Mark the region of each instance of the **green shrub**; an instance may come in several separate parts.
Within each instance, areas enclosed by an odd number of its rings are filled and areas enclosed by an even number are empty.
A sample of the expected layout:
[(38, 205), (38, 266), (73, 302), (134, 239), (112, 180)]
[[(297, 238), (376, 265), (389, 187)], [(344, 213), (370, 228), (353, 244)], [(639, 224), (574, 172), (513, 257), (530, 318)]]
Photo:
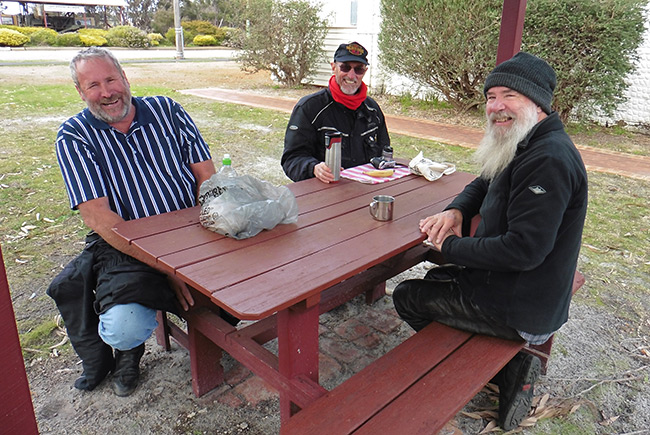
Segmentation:
[(166, 39), (159, 33), (150, 33), (146, 35), (149, 40), (150, 47), (151, 46), (158, 46), (162, 40)]
[(84, 35), (96, 37), (100, 37), (105, 39), (108, 33), (108, 31), (103, 29), (85, 28), (86, 29), (79, 29), (78, 32), (80, 35)]
[(625, 100), (626, 78), (634, 69), (637, 58), (636, 51), (642, 39), (644, 29), (643, 6), (639, 0), (612, 0), (604, 1), (582, 0), (536, 0), (528, 3), (521, 49), (534, 53), (548, 61), (556, 69), (558, 82), (552, 106), (566, 122), (571, 116), (579, 120), (591, 119), (592, 115), (602, 113), (611, 116), (616, 107)]
[(210, 35), (198, 35), (194, 37), (193, 41), (192, 41), (194, 45), (199, 46), (216, 46), (217, 42), (214, 36)]
[(215, 33), (211, 36), (214, 36), (216, 43), (215, 45), (222, 45), (225, 40), (226, 39), (228, 30), (225, 28), (216, 28)]
[(426, 85), (441, 93), (456, 110), (463, 111), (482, 105), (485, 100), (482, 89), (487, 74), (494, 67), (498, 42), (500, 19), (504, 0), (471, 0), (459, 1), (437, 0), (381, 0), (382, 21), (379, 38), (380, 57), (384, 65), (391, 70), (407, 77), (421, 86)]
[(15, 47), (22, 46), (29, 42), (30, 40), (29, 36), (27, 36), (17, 31), (10, 29), (6, 28), (2, 28), (0, 31), (0, 46), (6, 46)]
[(225, 37), (220, 45), (235, 48), (241, 48), (243, 45), (243, 39), (245, 35), (243, 29), (238, 28), (226, 27), (221, 27), (225, 32)]
[(109, 46), (114, 47), (145, 48), (149, 45), (149, 40), (145, 32), (132, 26), (118, 26), (110, 29), (107, 33), (106, 37)]
[(30, 35), (30, 40), (29, 45), (36, 46), (54, 46), (57, 44), (58, 34), (55, 30), (48, 28), (42, 28), (35, 32)]
[(78, 47), (83, 45), (81, 41), (79, 33), (73, 32), (75, 33), (68, 33), (60, 34), (56, 41), (56, 46), (69, 47)]
[(93, 46), (105, 46), (107, 43), (107, 39), (101, 36), (96, 36), (85, 34), (79, 34), (80, 40), (83, 45), (88, 47)]
[(181, 26), (182, 26), (187, 37), (193, 40), (195, 36), (200, 35), (216, 35), (218, 28), (214, 25), (209, 22), (200, 20), (189, 20), (187, 21), (182, 21)]
[(299, 85), (306, 78), (315, 71), (318, 62), (324, 59), (323, 41), (327, 32), (327, 22), (320, 17), (321, 3), (313, 4), (306, 0), (251, 0), (249, 20), (250, 25), (243, 43), (243, 48), (238, 58), (244, 70), (254, 72), (262, 70), (270, 71), (275, 78), (282, 83), (289, 86)]
[(0, 25), (0, 28), (4, 28), (16, 31), (21, 33), (24, 35), (29, 36), (34, 33), (38, 31), (44, 29), (41, 27), (24, 27), (12, 25)]

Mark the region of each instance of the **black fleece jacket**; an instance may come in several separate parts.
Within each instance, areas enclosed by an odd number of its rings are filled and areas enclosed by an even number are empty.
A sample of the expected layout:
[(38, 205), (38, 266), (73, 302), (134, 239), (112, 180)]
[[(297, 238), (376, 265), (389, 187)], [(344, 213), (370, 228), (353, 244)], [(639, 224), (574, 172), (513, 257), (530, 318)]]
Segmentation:
[(534, 127), (525, 140), (520, 143), (515, 158), (491, 183), (480, 177), (473, 181), (447, 208), (460, 209), (465, 223), (479, 212), (482, 218), (474, 237), (448, 237), (443, 244), (442, 252), (449, 261), (466, 267), (459, 279), (461, 290), (486, 312), (505, 321), (510, 327), (533, 334), (551, 333), (567, 321), (573, 277), (581, 244), (581, 238), (587, 207), (587, 175), (580, 154), (566, 133), (557, 113), (554, 112)]

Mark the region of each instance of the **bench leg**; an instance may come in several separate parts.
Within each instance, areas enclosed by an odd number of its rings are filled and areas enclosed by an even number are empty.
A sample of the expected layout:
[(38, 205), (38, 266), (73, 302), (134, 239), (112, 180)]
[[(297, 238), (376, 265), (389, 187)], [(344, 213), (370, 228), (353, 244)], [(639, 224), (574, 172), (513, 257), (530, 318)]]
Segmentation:
[(167, 317), (166, 312), (162, 311), (157, 311), (156, 318), (158, 322), (158, 325), (155, 331), (157, 343), (167, 351), (171, 351), (170, 338), (170, 331)]
[(200, 397), (224, 382), (224, 371), (221, 364), (222, 350), (208, 338), (188, 323), (188, 332), (190, 360), (192, 380), (192, 386), (195, 396)]
[[(319, 304), (315, 303), (310, 306), (304, 303), (296, 306), (280, 311), (277, 318), (278, 330), (278, 344), (279, 370), (281, 374), (289, 379), (302, 375), (317, 383), (319, 371), (318, 364), (318, 334)], [(280, 401), (281, 421), (282, 425), (287, 422), (292, 414), (298, 411), (296, 405), (288, 398), (286, 393), (280, 392)]]
[(522, 349), (526, 352), (538, 357), (541, 362), (541, 372), (544, 376), (546, 374), (548, 365), (548, 361), (550, 357), (553, 341), (554, 336), (551, 336), (545, 343), (538, 345), (528, 345)]

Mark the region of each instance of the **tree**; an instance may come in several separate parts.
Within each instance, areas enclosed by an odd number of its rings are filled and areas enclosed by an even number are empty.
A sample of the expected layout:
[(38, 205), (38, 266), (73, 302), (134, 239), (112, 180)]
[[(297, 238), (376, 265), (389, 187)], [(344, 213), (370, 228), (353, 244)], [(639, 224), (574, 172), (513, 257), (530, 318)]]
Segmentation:
[(291, 86), (298, 85), (315, 70), (317, 63), (325, 56), (322, 46), (327, 30), (327, 22), (319, 17), (320, 4), (314, 5), (305, 0), (250, 0), (246, 16), (250, 24), (243, 42), (243, 49), (239, 58), (244, 70), (254, 72), (268, 69), (281, 83)]
[(155, 10), (155, 5), (154, 0), (127, 0), (126, 15), (130, 23), (135, 27), (148, 32), (152, 30), (152, 22)]
[(494, 66), (503, 0), (381, 0), (382, 23), (379, 37), (380, 57), (384, 65), (422, 85), (427, 85), (441, 93), (456, 110), (463, 111), (479, 106), (484, 102), (482, 86), (488, 73)]
[(562, 0), (536, 0), (529, 3), (525, 22), (522, 49), (532, 52), (547, 60), (556, 69), (558, 80), (553, 106), (565, 122), (571, 117), (579, 120), (591, 118), (595, 114), (612, 115), (617, 106), (625, 100), (626, 76), (634, 70), (634, 63), (637, 58), (636, 51), (642, 40), (644, 27), (643, 8), (646, 2), (637, 0)]

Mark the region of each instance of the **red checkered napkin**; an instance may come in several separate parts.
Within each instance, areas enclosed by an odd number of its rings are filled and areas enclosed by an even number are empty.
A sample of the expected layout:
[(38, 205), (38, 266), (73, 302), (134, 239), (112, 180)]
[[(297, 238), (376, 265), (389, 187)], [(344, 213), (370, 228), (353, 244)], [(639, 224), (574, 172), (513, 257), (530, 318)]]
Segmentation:
[(393, 175), (389, 177), (374, 177), (364, 174), (364, 172), (376, 170), (370, 163), (346, 169), (341, 172), (340, 176), (344, 178), (368, 184), (377, 184), (398, 179), (410, 174), (409, 168), (404, 166), (395, 166)]

